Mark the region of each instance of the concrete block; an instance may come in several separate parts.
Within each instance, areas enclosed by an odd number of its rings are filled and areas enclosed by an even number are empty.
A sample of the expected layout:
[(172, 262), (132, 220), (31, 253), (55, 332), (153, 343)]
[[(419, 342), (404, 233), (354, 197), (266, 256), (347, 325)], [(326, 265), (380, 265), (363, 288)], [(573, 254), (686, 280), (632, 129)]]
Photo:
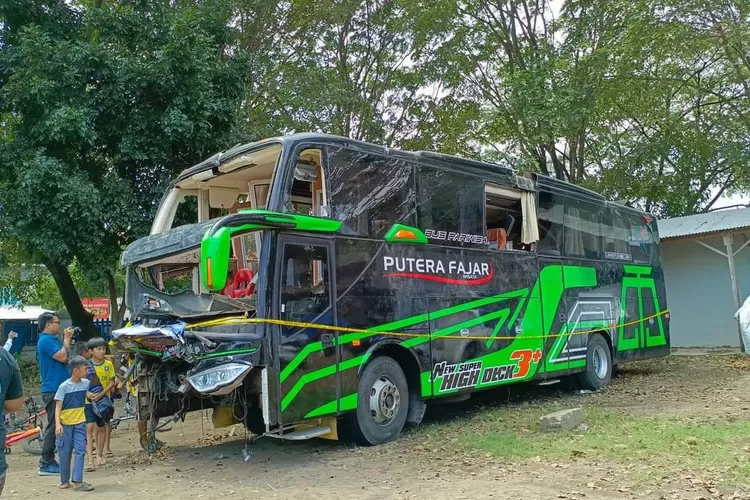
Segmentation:
[(583, 423), (583, 414), (581, 408), (573, 408), (552, 413), (541, 417), (539, 422), (543, 431), (569, 430), (575, 429)]

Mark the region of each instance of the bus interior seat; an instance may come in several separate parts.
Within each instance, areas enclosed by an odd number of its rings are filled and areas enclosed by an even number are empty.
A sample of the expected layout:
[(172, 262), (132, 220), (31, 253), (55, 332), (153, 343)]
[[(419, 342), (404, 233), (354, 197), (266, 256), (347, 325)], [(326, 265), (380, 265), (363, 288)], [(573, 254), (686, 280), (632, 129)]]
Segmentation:
[(245, 268), (238, 270), (234, 277), (233, 281), (224, 288), (223, 293), (226, 296), (237, 299), (246, 297), (252, 295), (255, 290), (255, 283), (252, 282), (254, 276), (252, 270)]
[(504, 228), (496, 228), (494, 229), (488, 229), (487, 233), (489, 242), (496, 242), (498, 249), (506, 249), (507, 233)]

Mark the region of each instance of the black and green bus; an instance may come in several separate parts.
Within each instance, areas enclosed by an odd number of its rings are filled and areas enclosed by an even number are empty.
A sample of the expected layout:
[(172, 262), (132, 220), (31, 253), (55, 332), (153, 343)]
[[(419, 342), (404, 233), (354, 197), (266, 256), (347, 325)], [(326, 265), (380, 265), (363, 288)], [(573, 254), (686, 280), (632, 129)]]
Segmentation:
[(254, 434), (286, 439), (337, 438), (343, 433), (364, 444), (378, 444), (397, 437), (406, 423), (420, 423), (429, 402), (463, 400), (476, 391), (517, 382), (553, 383), (571, 375), (592, 391), (607, 386), (616, 364), (669, 355), (669, 323), (656, 220), (651, 215), (605, 199), (592, 191), (541, 175), (519, 175), (512, 167), (430, 152), (406, 152), (330, 135), (296, 134), (234, 147), (186, 170), (174, 180), (160, 204), (150, 235), (131, 244), (121, 258), (127, 272), (126, 301), (133, 323), (114, 332), (115, 342), (134, 359), (128, 374), (136, 386), (138, 418), (154, 422), (163, 417), (183, 418), (190, 411), (212, 408), (215, 426), (243, 423)]

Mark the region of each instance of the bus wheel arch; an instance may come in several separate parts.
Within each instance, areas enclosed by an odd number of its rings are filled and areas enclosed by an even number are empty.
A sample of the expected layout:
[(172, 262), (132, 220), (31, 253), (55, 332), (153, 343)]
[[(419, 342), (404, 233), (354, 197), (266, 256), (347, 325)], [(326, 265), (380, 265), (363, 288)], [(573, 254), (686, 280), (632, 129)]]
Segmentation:
[[(402, 346), (396, 341), (387, 341), (373, 347), (370, 353), (370, 360), (377, 356), (388, 356), (398, 363), (402, 369), (407, 379), (409, 396), (409, 407), (406, 422), (410, 424), (419, 424), (423, 419), (426, 409), (426, 404), (421, 395), (421, 374), (419, 361), (412, 351)], [(363, 366), (360, 370), (360, 374), (364, 368)]]
[(393, 440), (400, 434), (409, 417), (413, 417), (410, 403), (414, 398), (413, 393), (419, 391), (419, 386), (413, 388), (414, 380), (419, 381), (419, 366), (412, 353), (395, 343), (385, 343), (374, 347), (369, 353), (369, 360), (358, 370), (357, 409), (344, 417), (344, 433), (347, 439), (351, 439), (362, 445), (377, 445)]
[(587, 390), (597, 391), (610, 384), (613, 373), (613, 353), (611, 341), (605, 332), (599, 332), (589, 335), (587, 343), (586, 364), (584, 370), (576, 375), (579, 384)]

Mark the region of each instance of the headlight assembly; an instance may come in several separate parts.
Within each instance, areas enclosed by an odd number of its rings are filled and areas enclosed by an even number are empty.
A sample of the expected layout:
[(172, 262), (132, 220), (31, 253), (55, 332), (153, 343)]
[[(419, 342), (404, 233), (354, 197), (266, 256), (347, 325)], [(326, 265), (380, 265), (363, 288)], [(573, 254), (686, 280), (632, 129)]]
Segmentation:
[(221, 394), (230, 392), (241, 383), (247, 373), (252, 367), (251, 365), (236, 363), (228, 363), (216, 366), (188, 376), (188, 382), (197, 392), (207, 394)]

